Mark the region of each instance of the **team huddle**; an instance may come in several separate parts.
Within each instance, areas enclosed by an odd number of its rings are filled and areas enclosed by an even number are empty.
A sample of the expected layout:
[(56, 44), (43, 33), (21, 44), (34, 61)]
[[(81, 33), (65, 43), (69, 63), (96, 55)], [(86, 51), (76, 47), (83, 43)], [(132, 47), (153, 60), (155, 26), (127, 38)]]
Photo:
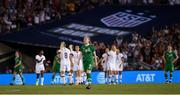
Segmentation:
[[(94, 66), (97, 67), (97, 66), (100, 62), (103, 67), (103, 71), (105, 72), (105, 80), (106, 84), (117, 84), (122, 83), (122, 77), (123, 65), (125, 60), (124, 56), (116, 46), (117, 45), (113, 45), (112, 44), (111, 49), (107, 48), (106, 49), (104, 54), (103, 54), (101, 59), (97, 63), (97, 58), (95, 50), (95, 47), (90, 43), (90, 39), (88, 36), (84, 36), (84, 43), (81, 47), (77, 46), (73, 47), (73, 45), (69, 45), (69, 47), (67, 47), (65, 42), (61, 42), (59, 49), (58, 49), (54, 58), (52, 70), (53, 73), (52, 78), (51, 84), (55, 84), (55, 79), (56, 73), (58, 73), (62, 79), (63, 85), (67, 85), (66, 75), (68, 78), (70, 86), (71, 85), (75, 84), (76, 85), (83, 84), (81, 83), (87, 84), (86, 90), (91, 88), (92, 79), (91, 76), (91, 72)], [(44, 74), (45, 68), (44, 63), (47, 62), (43, 51), (41, 50), (38, 55), (35, 56), (36, 65), (35, 68), (36, 76), (37, 74), (36, 81), (36, 85), (44, 85)], [(174, 62), (178, 59), (178, 56), (173, 52), (172, 51), (172, 47), (168, 45), (168, 50), (164, 55), (164, 59), (166, 63), (165, 74), (166, 82), (168, 82), (167, 72), (170, 71), (170, 83), (172, 80), (172, 75), (174, 64), (173, 66)], [(15, 54), (15, 60), (14, 73), (13, 80), (14, 82), (16, 73), (20, 75), (24, 85), (24, 80), (22, 74), (22, 56), (18, 50)], [(168, 58), (169, 55), (173, 55), (169, 57)], [(74, 82), (74, 78), (75, 76), (75, 80)]]

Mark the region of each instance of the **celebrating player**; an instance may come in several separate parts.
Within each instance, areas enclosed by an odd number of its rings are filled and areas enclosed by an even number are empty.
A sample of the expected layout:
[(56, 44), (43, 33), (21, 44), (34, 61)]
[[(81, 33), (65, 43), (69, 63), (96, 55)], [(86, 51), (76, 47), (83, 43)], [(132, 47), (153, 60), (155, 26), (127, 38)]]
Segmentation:
[(44, 83), (44, 75), (45, 69), (44, 64), (46, 59), (44, 55), (44, 52), (45, 51), (41, 50), (38, 55), (35, 56), (36, 64), (35, 69), (37, 77), (36, 78), (36, 86), (40, 85), (39, 84), (39, 79), (41, 75), (41, 84), (43, 87)]
[(97, 67), (97, 60), (96, 56), (95, 47), (91, 44), (90, 43), (90, 38), (87, 36), (85, 36), (84, 39), (84, 43), (81, 47), (80, 50), (82, 53), (80, 59), (79, 57), (78, 64), (80, 64), (81, 57), (82, 57), (83, 61), (84, 72), (85, 72), (87, 76), (88, 86), (87, 85), (86, 89), (91, 89), (91, 85), (90, 87), (92, 79), (91, 78), (91, 72), (93, 67), (94, 61), (95, 59), (95, 64)]
[(66, 70), (68, 73), (69, 78), (70, 82), (70, 85), (74, 84), (73, 83), (72, 75), (70, 71), (71, 69), (72, 59), (71, 52), (67, 47), (66, 49), (66, 45), (65, 42), (61, 42), (60, 49), (60, 53), (61, 63), (60, 67), (61, 75), (63, 82), (64, 86), (66, 84), (65, 75)]
[(54, 58), (52, 70), (53, 71), (52, 80), (51, 84), (52, 84), (56, 83), (54, 81), (56, 73), (60, 73), (60, 51), (58, 49), (57, 52), (55, 53), (57, 53), (55, 57)]
[(114, 45), (112, 45), (111, 49), (108, 53), (108, 60), (107, 65), (108, 63), (108, 68), (109, 72), (108, 70), (109, 74), (109, 84), (114, 83), (114, 77), (116, 70), (116, 61), (117, 57), (116, 50), (116, 46)]
[(13, 75), (13, 81), (12, 85), (15, 85), (15, 82), (16, 74), (19, 74), (21, 79), (23, 83), (24, 86), (24, 81), (22, 73), (23, 73), (23, 69), (22, 60), (22, 56), (20, 52), (18, 51), (16, 51), (15, 54), (15, 63)]
[[(82, 67), (83, 63), (82, 65), (82, 58), (81, 60), (80, 57), (81, 57), (81, 54), (79, 46), (75, 46), (75, 51), (72, 52), (74, 60), (73, 64), (74, 62), (73, 67), (73, 71), (74, 71), (76, 75), (76, 81), (77, 79), (76, 84), (77, 85), (79, 85), (82, 80), (81, 75), (81, 74), (83, 70), (83, 65)], [(79, 64), (78, 61), (79, 60), (80, 59), (80, 60)]]
[[(168, 50), (164, 53), (163, 58), (165, 65), (165, 70), (164, 68), (165, 73), (165, 77), (166, 83), (171, 83), (172, 81), (173, 76), (174, 66), (175, 63), (178, 59), (179, 58), (177, 54), (174, 54), (176, 53), (172, 50), (172, 46), (170, 45), (168, 45)], [(169, 70), (170, 74), (170, 78), (168, 81), (168, 74), (167, 74)]]
[[(118, 77), (120, 77), (120, 83), (122, 83), (122, 78), (123, 64), (124, 60), (123, 55), (120, 51), (118, 48), (116, 52), (117, 52), (117, 65), (116, 63), (117, 67), (116, 65), (116, 71), (115, 75), (116, 79), (116, 84), (118, 84), (118, 80), (119, 78)], [(118, 75), (119, 75), (120, 76), (118, 76)]]
[(107, 65), (108, 57), (109, 48), (106, 48), (105, 52), (102, 56), (102, 58), (101, 63), (103, 67), (103, 71), (105, 72), (105, 83), (108, 83), (108, 65), (107, 67), (108, 63)]

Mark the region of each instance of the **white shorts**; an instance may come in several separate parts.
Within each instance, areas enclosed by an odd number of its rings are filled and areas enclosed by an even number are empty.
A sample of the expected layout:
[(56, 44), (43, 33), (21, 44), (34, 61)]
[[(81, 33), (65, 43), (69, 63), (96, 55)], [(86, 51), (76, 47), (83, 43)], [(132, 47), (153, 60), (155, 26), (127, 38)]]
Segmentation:
[(83, 71), (83, 69), (82, 65), (74, 65), (73, 67), (73, 71), (79, 71), (77, 70)]
[(61, 64), (60, 69), (60, 71), (66, 72), (64, 71), (70, 72), (71, 68), (71, 65), (69, 64)]
[(112, 71), (116, 71), (116, 65), (114, 64), (109, 64), (108, 66), (108, 70)]
[(45, 69), (44, 65), (36, 65), (35, 70), (35, 72), (38, 74), (42, 72), (40, 71), (45, 71)]

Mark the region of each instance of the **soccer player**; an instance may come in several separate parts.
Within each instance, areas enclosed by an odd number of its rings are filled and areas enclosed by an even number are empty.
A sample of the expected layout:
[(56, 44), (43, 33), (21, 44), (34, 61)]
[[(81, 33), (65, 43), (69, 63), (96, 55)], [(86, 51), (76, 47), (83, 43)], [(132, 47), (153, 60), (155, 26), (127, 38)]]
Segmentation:
[(54, 81), (56, 73), (60, 73), (60, 51), (58, 50), (55, 52), (57, 53), (55, 57), (54, 57), (52, 71), (53, 71), (52, 80), (51, 84), (54, 84)]
[(69, 77), (70, 83), (71, 86), (73, 83), (72, 75), (70, 71), (71, 69), (72, 59), (71, 52), (67, 47), (66, 49), (66, 45), (65, 42), (61, 42), (60, 49), (60, 53), (61, 63), (60, 67), (62, 80), (63, 80), (63, 84), (66, 85), (65, 74), (65, 72), (67, 72)]
[(39, 79), (41, 75), (41, 84), (40, 85), (43, 86), (44, 84), (44, 75), (45, 69), (44, 64), (46, 60), (45, 55), (44, 57), (44, 52), (45, 51), (41, 50), (38, 55), (35, 56), (36, 66), (35, 65), (36, 76), (37, 74), (36, 79), (36, 86), (38, 86), (39, 84)]
[[(166, 83), (172, 83), (173, 73), (174, 69), (174, 65), (175, 63), (178, 59), (179, 58), (177, 54), (175, 54), (175, 52), (173, 50), (171, 45), (168, 45), (168, 50), (164, 53), (163, 58), (165, 65), (165, 70), (164, 68), (165, 73), (164, 71)], [(168, 74), (167, 74), (169, 70), (170, 74), (170, 78), (168, 81)]]
[[(115, 72), (116, 84), (118, 84), (118, 80), (119, 80), (119, 78), (120, 78), (120, 83), (122, 83), (122, 71), (123, 71), (124, 55), (120, 51), (118, 48), (116, 52), (117, 52), (117, 64), (116, 64), (117, 66), (116, 66), (116, 73)], [(118, 75), (120, 75), (118, 76)], [(118, 77), (120, 77), (118, 78)]]
[(16, 74), (19, 74), (21, 79), (23, 83), (24, 86), (24, 81), (22, 73), (23, 73), (23, 69), (22, 60), (22, 56), (20, 52), (21, 51), (16, 51), (15, 54), (15, 64), (13, 74), (13, 81), (12, 85), (15, 85), (15, 82)]
[(108, 81), (108, 75), (109, 77), (108, 72), (108, 65), (107, 67), (108, 63), (107, 65), (108, 60), (108, 56), (109, 48), (106, 48), (105, 52), (102, 56), (102, 58), (101, 63), (103, 67), (103, 71), (105, 72), (105, 82), (107, 85)]
[[(81, 82), (82, 81), (81, 76), (83, 74), (81, 74), (83, 70), (82, 58), (81, 60), (80, 58), (81, 56), (80, 47), (79, 46), (75, 46), (75, 51), (72, 52), (74, 60), (73, 65), (73, 71), (75, 72), (76, 76), (76, 85), (79, 85)], [(80, 59), (80, 61), (78, 64), (78, 60)]]
[(92, 82), (91, 76), (91, 72), (93, 68), (94, 60), (95, 62), (96, 67), (97, 65), (97, 60), (96, 55), (95, 48), (90, 42), (90, 38), (87, 36), (85, 36), (83, 41), (84, 43), (81, 47), (80, 49), (81, 53), (82, 51), (81, 56), (78, 61), (79, 65), (80, 63), (81, 58), (83, 59), (83, 63), (84, 71), (85, 72), (87, 76), (88, 86), (87, 85), (86, 89), (91, 89), (91, 80)]
[(112, 45), (111, 49), (108, 53), (108, 63), (107, 61), (108, 66), (109, 78), (109, 84), (115, 83), (114, 82), (115, 78), (114, 80), (115, 75), (114, 77), (116, 70), (116, 63), (117, 57), (116, 50), (116, 46), (114, 45)]

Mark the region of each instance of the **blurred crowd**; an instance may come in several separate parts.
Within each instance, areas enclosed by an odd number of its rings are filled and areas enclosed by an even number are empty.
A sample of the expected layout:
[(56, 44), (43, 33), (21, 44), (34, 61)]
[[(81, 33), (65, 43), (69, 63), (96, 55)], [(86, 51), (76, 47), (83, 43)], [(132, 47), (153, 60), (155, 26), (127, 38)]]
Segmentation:
[[(91, 43), (95, 46), (98, 62), (98, 69), (96, 68), (92, 69), (95, 71), (103, 71), (103, 69), (101, 61), (102, 56), (105, 52), (106, 48), (112, 49), (111, 48), (112, 45), (116, 45), (116, 46), (124, 56), (125, 61), (124, 64), (124, 70), (163, 70), (164, 68), (164, 63), (162, 57), (164, 53), (167, 49), (167, 47), (170, 43), (173, 47), (173, 51), (179, 56), (180, 56), (180, 24), (176, 24), (171, 26), (166, 26), (163, 28), (159, 29), (153, 28), (151, 34), (145, 37), (143, 37), (139, 34), (136, 32), (132, 33), (130, 37), (130, 38), (121, 37), (117, 37), (115, 41), (111, 43), (102, 42), (94, 41)], [(47, 64), (46, 65), (46, 72), (51, 72), (52, 66), (52, 61), (54, 60), (50, 60), (51, 62)], [(175, 64), (175, 70), (180, 70), (180, 59), (178, 59), (178, 60)], [(24, 72), (28, 73), (32, 73), (34, 72), (33, 68), (25, 68)], [(7, 73), (11, 73), (12, 71), (8, 66), (5, 71)]]
[(43, 23), (47, 23), (54, 20), (59, 20), (63, 17), (68, 15), (72, 15), (83, 12), (84, 11), (90, 10), (100, 6), (107, 5), (178, 5), (180, 4), (180, 0), (0, 0), (0, 33), (7, 33), (13, 31), (18, 31), (24, 28), (25, 27)]
[[(47, 23), (56, 20), (60, 20), (65, 16), (69, 15), (73, 15), (105, 5), (133, 5), (137, 6), (142, 5), (180, 5), (180, 0), (0, 0), (0, 33), (7, 33), (9, 32), (18, 31), (24, 28), (29, 26)], [(146, 69), (152, 70), (150, 69), (156, 70), (163, 69), (163, 63), (162, 56), (167, 47), (167, 44), (171, 43), (173, 46), (175, 53), (177, 53), (180, 57), (180, 24), (175, 24), (177, 25), (170, 26), (166, 26), (162, 29), (158, 29), (154, 28), (152, 30), (152, 34), (149, 36), (145, 38), (140, 35), (137, 33), (133, 33), (131, 39), (127, 41), (125, 38), (121, 37), (117, 37), (113, 44), (116, 44), (117, 47), (120, 48), (121, 52), (123, 53), (126, 60), (125, 65), (124, 63), (125, 70), (148, 70)], [(112, 46), (111, 45), (103, 42), (99, 42), (95, 41), (92, 43), (95, 45), (97, 54), (99, 59), (101, 58), (103, 53), (104, 53), (106, 48), (110, 48)], [(180, 69), (180, 61), (179, 59), (176, 65), (176, 69)], [(12, 72), (8, 67), (6, 71), (7, 73)], [(99, 70), (102, 70), (102, 67), (100, 63), (99, 66)]]
[[(152, 30), (152, 34), (149, 36), (145, 38), (140, 35), (137, 33), (133, 33), (131, 39), (130, 37), (130, 41), (128, 41), (122, 37), (117, 37), (113, 44), (115, 44), (120, 50), (123, 54), (126, 60), (125, 65), (124, 63), (125, 70), (160, 70), (164, 68), (163, 58), (162, 60), (163, 53), (167, 50), (167, 48), (168, 44), (172, 44), (174, 52), (179, 56), (180, 56), (180, 24), (175, 24), (177, 25), (170, 26), (166, 26), (162, 29), (159, 30), (154, 28)], [(111, 49), (111, 45), (103, 42), (96, 42), (96, 41), (92, 43), (94, 44), (96, 48), (96, 52), (98, 57), (101, 58), (103, 53), (105, 52), (105, 48), (107, 48)], [(175, 65), (176, 68), (174, 69), (180, 69), (180, 58), (177, 63)], [(100, 70), (102, 70), (101, 64), (99, 67)]]

